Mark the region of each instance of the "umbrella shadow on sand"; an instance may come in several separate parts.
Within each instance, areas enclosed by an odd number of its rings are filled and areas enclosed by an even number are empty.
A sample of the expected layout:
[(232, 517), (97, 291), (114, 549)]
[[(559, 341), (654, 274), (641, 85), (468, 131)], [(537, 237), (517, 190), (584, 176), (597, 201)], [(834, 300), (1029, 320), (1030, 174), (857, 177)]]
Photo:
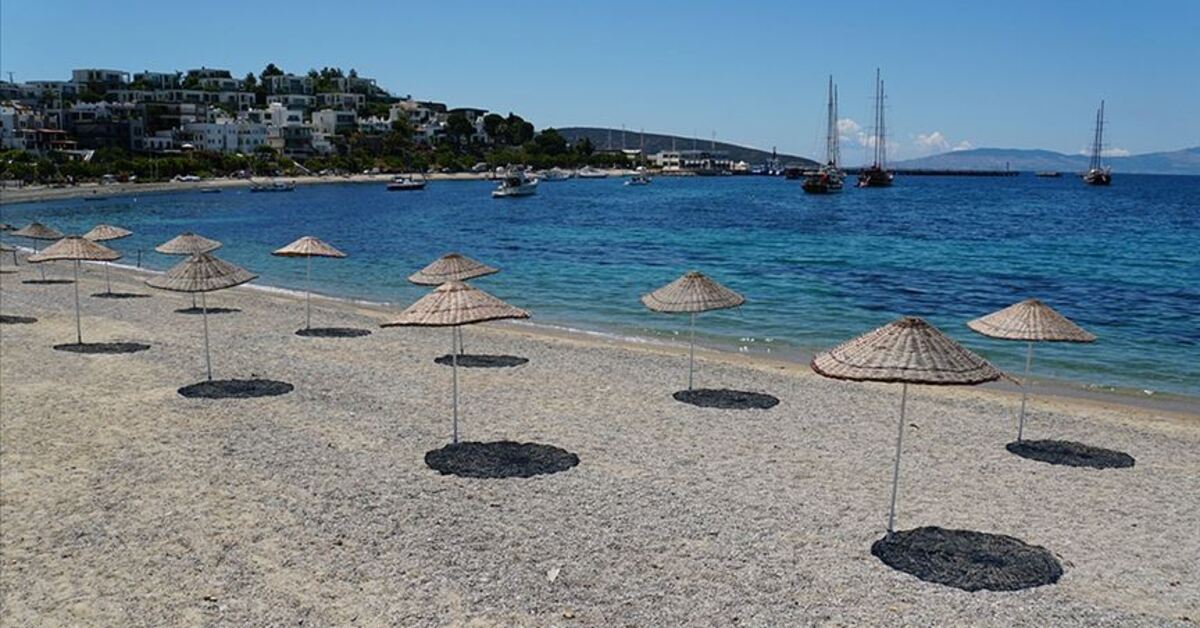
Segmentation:
[(190, 315), (215, 314), (227, 314), (241, 312), (241, 309), (237, 308), (215, 307), (209, 307), (205, 308), (200, 306), (195, 306), (176, 309), (175, 313)]
[(10, 315), (0, 315), (0, 324), (29, 324), (36, 323), (37, 319), (33, 317)]
[(289, 393), (295, 389), (293, 385), (285, 382), (255, 378), (247, 379), (209, 380), (180, 388), (177, 392), (182, 396), (188, 398), (221, 399), (239, 399), (277, 396)]
[(460, 354), (455, 355), (447, 354), (435, 358), (433, 362), (445, 366), (454, 366), (457, 360), (457, 367), (472, 368), (510, 368), (524, 365), (530, 362), (528, 358), (510, 355), (466, 354)]
[(1013, 454), (1028, 459), (1058, 465), (1099, 469), (1128, 468), (1135, 466), (1135, 459), (1127, 453), (1087, 445), (1071, 441), (1051, 440), (1022, 440), (1008, 443), (1005, 448)]
[(371, 334), (371, 331), (366, 329), (343, 327), (320, 327), (316, 328), (308, 328), (297, 330), (294, 335), (304, 337), (327, 338), (353, 338), (366, 336)]
[(141, 293), (104, 292), (103, 292), (96, 293), (89, 295), (93, 298), (112, 299), (125, 299), (148, 298), (152, 295)]
[(580, 460), (577, 455), (557, 447), (536, 443), (519, 443), (511, 441), (491, 442), (464, 442), (454, 443), (426, 453), (425, 461), (428, 466), (441, 474), (473, 478), (525, 478), (556, 473), (567, 470), (578, 465)]
[(727, 389), (692, 389), (679, 391), (673, 394), (673, 398), (678, 401), (700, 407), (734, 410), (757, 409), (765, 410), (772, 408), (780, 403), (779, 399), (769, 394)]
[(91, 343), (71, 343), (54, 345), (52, 348), (56, 350), (82, 354), (97, 355), (110, 355), (135, 353), (148, 350), (151, 345), (135, 342), (95, 342)]
[(22, 283), (28, 285), (68, 285), (74, 283), (74, 281), (70, 279), (30, 279), (26, 280), (23, 280)]
[(1043, 547), (1032, 545), (1010, 536), (963, 530), (944, 529), (939, 527), (921, 527), (915, 529), (896, 532), (876, 541), (871, 548), (871, 553), (890, 567), (926, 581), (966, 590), (1015, 591), (1056, 583), (1063, 574), (1062, 567), (1052, 553)]

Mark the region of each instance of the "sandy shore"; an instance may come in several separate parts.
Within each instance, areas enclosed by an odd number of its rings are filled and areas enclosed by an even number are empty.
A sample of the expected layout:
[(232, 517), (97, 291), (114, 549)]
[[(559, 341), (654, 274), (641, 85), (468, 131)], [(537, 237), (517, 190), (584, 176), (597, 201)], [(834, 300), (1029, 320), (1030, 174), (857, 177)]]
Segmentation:
[[(204, 188), (231, 189), (248, 188), (255, 182), (279, 181), (300, 185), (363, 183), (383, 184), (392, 180), (395, 175), (387, 174), (371, 175), (357, 174), (344, 176), (310, 176), (267, 178), (258, 178), (254, 180), (218, 178), (194, 182), (169, 181), (149, 183), (117, 183), (101, 185), (96, 183), (85, 183), (73, 186), (58, 187), (38, 185), (22, 187), (0, 187), (0, 205), (78, 198), (142, 195), (176, 192), (197, 191)], [(484, 180), (492, 177), (490, 173), (435, 173), (426, 175), (427, 179), (433, 181), (461, 181)], [(608, 170), (611, 177), (628, 176), (633, 171), (625, 170)]]
[(200, 317), (174, 313), (190, 298), (147, 288), (133, 271), (115, 273), (116, 290), (152, 294), (151, 299), (107, 300), (86, 296), (103, 288), (99, 268), (84, 269), (84, 341), (138, 341), (152, 347), (131, 355), (89, 356), (50, 349), (74, 338), (72, 285), (21, 285), (33, 272), (23, 265), (20, 275), (3, 275), (3, 314), (37, 317), (35, 324), (0, 325), (0, 614), (10, 625), (293, 625), (666, 626), (681, 625), (1194, 625), (1200, 618), (1200, 422), (1195, 417), (1063, 399), (1032, 401), (1031, 436), (1068, 439), (1130, 453), (1138, 460), (1132, 469), (1096, 470), (1047, 465), (1011, 455), (1013, 395), (1000, 390), (911, 388), (897, 527), (932, 525), (1008, 534), (1056, 552), (1066, 572), (1057, 584), (1022, 591), (966, 593), (894, 571), (869, 554), (886, 521), (898, 387), (835, 382), (815, 376), (806, 368), (700, 352), (698, 384), (771, 393), (782, 402), (766, 412), (701, 409), (671, 399), (686, 378), (684, 352), (674, 347), (628, 345), (499, 323), (468, 328), (467, 350), (529, 358), (517, 368), (461, 370), (464, 439), (534, 441), (564, 448), (581, 458), (575, 469), (528, 479), (476, 480), (437, 475), (422, 457), (449, 440), (450, 372), (432, 361), (450, 347), (448, 330), (378, 329), (382, 309), (323, 299), (314, 300), (314, 324), (371, 329), (367, 338), (303, 339), (292, 334), (303, 319), (303, 302), (291, 295), (242, 288), (211, 294), (210, 305), (241, 310), (210, 317), (216, 377), (268, 377), (295, 385), (291, 394), (259, 400), (182, 399), (175, 389), (204, 379)]

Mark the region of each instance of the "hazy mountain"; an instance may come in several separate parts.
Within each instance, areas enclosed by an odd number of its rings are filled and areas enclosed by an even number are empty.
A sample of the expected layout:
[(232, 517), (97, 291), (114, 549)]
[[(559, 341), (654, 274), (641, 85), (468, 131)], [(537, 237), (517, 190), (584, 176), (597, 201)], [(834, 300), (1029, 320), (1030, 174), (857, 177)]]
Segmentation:
[[(709, 140), (650, 133), (645, 133), (643, 138), (640, 132), (626, 130), (624, 148), (634, 149), (643, 147), (647, 156), (663, 150), (671, 150), (673, 141), (675, 149), (682, 150), (695, 148), (708, 151), (713, 143)], [(622, 130), (591, 127), (568, 127), (556, 129), (571, 143), (586, 136), (597, 150), (608, 149), (611, 137), (611, 148), (617, 150), (622, 148)], [(733, 161), (745, 161), (751, 164), (761, 164), (771, 158), (771, 152), (717, 141), (714, 146), (717, 151), (724, 151)], [(815, 165), (812, 160), (798, 156), (780, 153), (778, 157), (784, 164), (793, 163), (808, 165)]]
[[(1090, 159), (1084, 155), (1070, 155), (1044, 150), (982, 148), (969, 150), (956, 151), (892, 163), (897, 168), (924, 169), (1002, 170), (1006, 168), (1022, 171), (1055, 170), (1065, 173), (1073, 173), (1085, 171)], [(1149, 153), (1122, 157), (1106, 157), (1105, 162), (1117, 173), (1200, 175), (1200, 146), (1174, 151)]]

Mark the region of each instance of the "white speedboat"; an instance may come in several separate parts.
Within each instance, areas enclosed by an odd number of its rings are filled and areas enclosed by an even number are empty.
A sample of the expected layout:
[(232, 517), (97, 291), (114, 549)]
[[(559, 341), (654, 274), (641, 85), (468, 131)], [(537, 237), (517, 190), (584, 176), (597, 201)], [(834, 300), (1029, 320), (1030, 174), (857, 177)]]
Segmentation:
[(393, 180), (387, 184), (387, 191), (414, 191), (423, 190), (426, 185), (426, 181), (423, 176), (419, 179), (409, 175), (400, 175), (393, 178)]
[(546, 181), (559, 181), (571, 179), (574, 174), (570, 171), (555, 167), (541, 173), (538, 179)]
[(625, 186), (642, 186), (651, 184), (652, 179), (645, 171), (644, 167), (639, 167), (637, 171), (629, 179), (625, 181)]
[(537, 193), (538, 180), (527, 176), (524, 171), (515, 169), (509, 171), (501, 181), (499, 186), (492, 193), (492, 197), (500, 198), (530, 196)]
[(588, 166), (577, 171), (577, 176), (580, 178), (608, 178), (608, 172)]

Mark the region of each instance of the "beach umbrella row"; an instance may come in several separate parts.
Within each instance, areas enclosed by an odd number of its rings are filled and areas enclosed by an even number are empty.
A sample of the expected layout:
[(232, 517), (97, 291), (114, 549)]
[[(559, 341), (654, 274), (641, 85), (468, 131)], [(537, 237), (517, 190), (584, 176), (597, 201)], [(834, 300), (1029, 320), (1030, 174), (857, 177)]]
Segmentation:
[(39, 253), (36, 253), (28, 258), (31, 263), (39, 264), (50, 261), (61, 260), (74, 260), (74, 290), (77, 330), (77, 342), (83, 345), (81, 327), (81, 315), (79, 293), (79, 273), (81, 261), (99, 261), (110, 262), (121, 258), (118, 252), (79, 236), (69, 236), (60, 239)]

